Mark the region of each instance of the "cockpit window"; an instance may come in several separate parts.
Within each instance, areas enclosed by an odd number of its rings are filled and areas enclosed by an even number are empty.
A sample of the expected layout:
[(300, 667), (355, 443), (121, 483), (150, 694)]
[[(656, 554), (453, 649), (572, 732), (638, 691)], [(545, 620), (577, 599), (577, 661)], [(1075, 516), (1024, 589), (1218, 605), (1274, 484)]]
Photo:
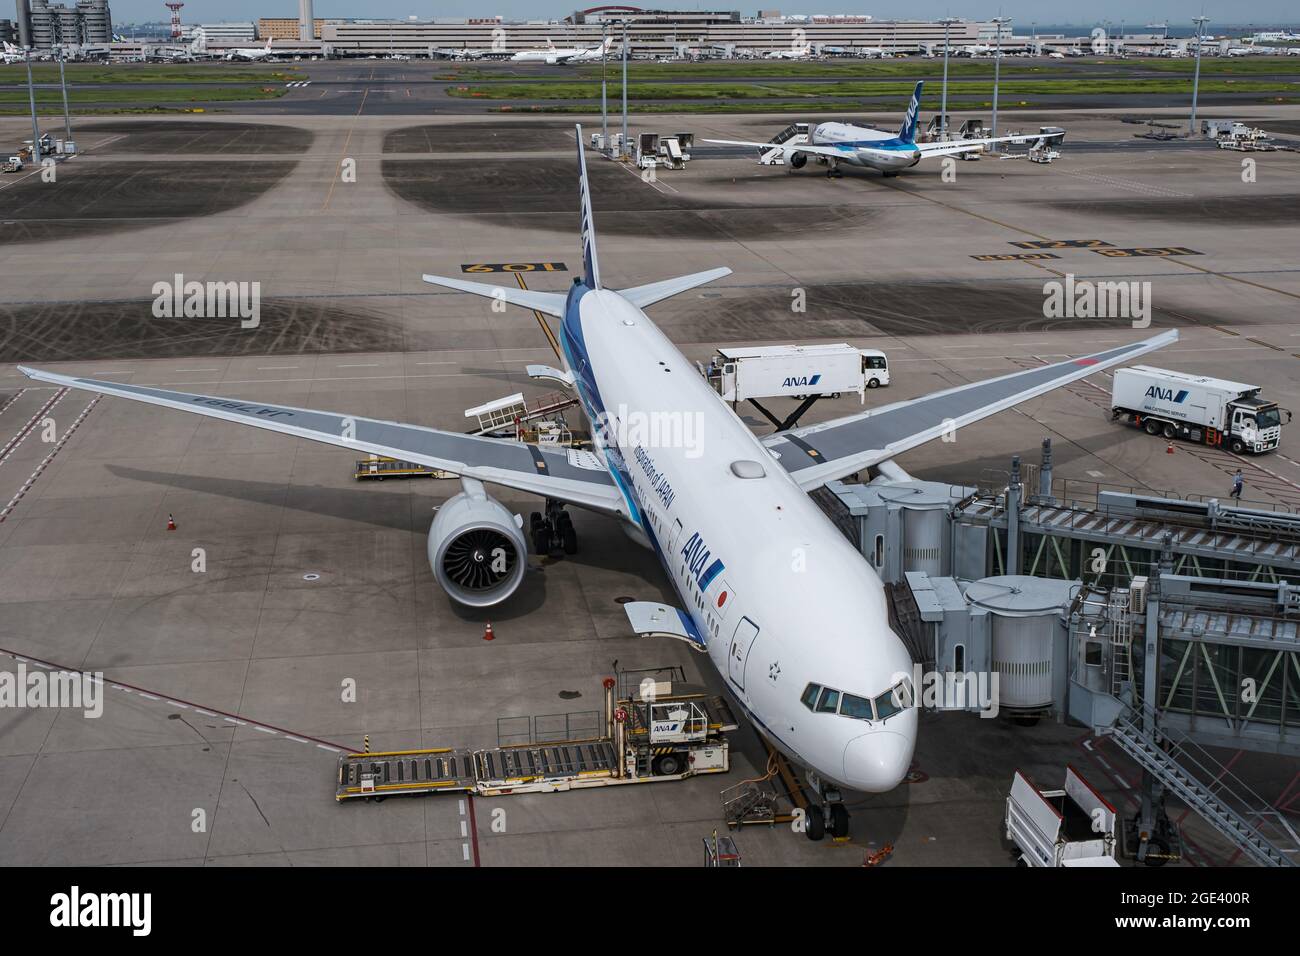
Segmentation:
[(835, 713), (838, 708), (838, 704), (840, 696), (840, 692), (829, 688), (823, 688), (816, 709), (818, 713)]
[(894, 700), (895, 694), (892, 689), (875, 699), (875, 705), (880, 719), (885, 719), (902, 710)]
[(814, 709), (818, 695), (821, 689), (819, 685), (810, 683), (801, 696), (801, 702), (810, 710)]
[(912, 694), (910, 682), (905, 679), (888, 691), (874, 699), (878, 719), (883, 720), (905, 709), (911, 705), (911, 698)]
[(870, 700), (850, 694), (844, 693), (840, 707), (840, 714), (858, 719), (871, 720), (873, 716)]

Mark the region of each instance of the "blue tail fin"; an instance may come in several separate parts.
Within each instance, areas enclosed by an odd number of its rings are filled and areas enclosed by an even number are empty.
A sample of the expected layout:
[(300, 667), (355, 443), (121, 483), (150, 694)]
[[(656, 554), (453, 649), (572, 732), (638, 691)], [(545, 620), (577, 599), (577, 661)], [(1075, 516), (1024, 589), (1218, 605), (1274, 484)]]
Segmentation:
[(579, 175), (581, 218), (581, 239), (584, 279), (585, 284), (592, 289), (600, 288), (599, 270), (596, 249), (596, 240), (585, 154), (582, 128), (579, 123), (576, 128)]
[(920, 99), (922, 94), (923, 81), (917, 81), (909, 107), (899, 131), (898, 138), (904, 143), (914, 143), (919, 114)]

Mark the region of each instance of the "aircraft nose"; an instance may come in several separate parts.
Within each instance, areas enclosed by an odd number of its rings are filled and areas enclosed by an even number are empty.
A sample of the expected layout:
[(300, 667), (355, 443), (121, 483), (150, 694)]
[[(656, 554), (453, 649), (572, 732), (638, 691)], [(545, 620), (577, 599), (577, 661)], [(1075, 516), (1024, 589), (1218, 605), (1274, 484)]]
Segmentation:
[(908, 771), (913, 753), (913, 741), (904, 735), (889, 730), (879, 730), (855, 738), (847, 744), (844, 753), (845, 780), (851, 787), (866, 792), (886, 792), (899, 785)]

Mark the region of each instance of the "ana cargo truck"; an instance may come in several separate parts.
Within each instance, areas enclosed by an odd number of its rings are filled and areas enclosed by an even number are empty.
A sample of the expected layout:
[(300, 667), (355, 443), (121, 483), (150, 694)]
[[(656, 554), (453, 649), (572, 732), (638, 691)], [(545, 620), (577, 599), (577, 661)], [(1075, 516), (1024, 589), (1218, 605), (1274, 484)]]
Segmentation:
[(1116, 810), (1071, 767), (1067, 766), (1064, 790), (1041, 791), (1019, 771), (1015, 773), (1006, 808), (1005, 826), (1007, 839), (1014, 844), (1018, 867), (1117, 867), (1115, 833)]
[(1283, 412), (1276, 403), (1259, 397), (1260, 386), (1144, 366), (1118, 369), (1114, 374), (1112, 392), (1112, 417), (1117, 420), (1122, 416), (1151, 435), (1161, 434), (1167, 439), (1179, 438), (1230, 449), (1234, 453), (1270, 451), (1279, 447)]
[(865, 390), (889, 384), (889, 367), (883, 351), (859, 349), (842, 343), (831, 345), (804, 345), (720, 348), (710, 367), (709, 378), (724, 400), (731, 402), (777, 397), (798, 398), (814, 395), (826, 397), (855, 392), (864, 401)]

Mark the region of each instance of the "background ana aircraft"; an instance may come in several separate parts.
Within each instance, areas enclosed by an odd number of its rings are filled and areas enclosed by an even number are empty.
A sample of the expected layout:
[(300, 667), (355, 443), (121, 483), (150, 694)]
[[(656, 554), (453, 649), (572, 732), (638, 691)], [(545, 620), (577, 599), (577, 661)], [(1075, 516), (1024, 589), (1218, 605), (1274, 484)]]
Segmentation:
[(564, 295), (427, 275), (425, 281), (557, 317), (565, 369), (532, 367), (529, 374), (563, 381), (576, 393), (592, 426), (593, 452), (549, 448), (351, 415), (76, 377), (19, 367), (31, 378), (444, 469), (461, 476), (462, 490), (436, 510), (426, 548), (435, 578), (453, 599), (471, 606), (489, 606), (507, 599), (522, 583), (528, 563), (524, 521), (486, 493), (485, 482), (546, 498), (545, 515), (534, 513), (528, 525), (535, 549), (576, 551), (576, 540), (565, 502), (620, 520), (631, 539), (654, 550), (682, 605), (637, 601), (624, 606), (636, 634), (679, 638), (710, 658), (726, 688), (762, 735), (805, 771), (822, 804), (806, 821), (809, 837), (849, 832), (840, 787), (881, 793), (896, 787), (910, 768), (917, 730), (909, 653), (889, 625), (885, 591), (875, 571), (809, 497), (811, 491), (1036, 396), (1177, 340), (1176, 331), (1079, 358), (961, 386), (826, 422), (759, 437), (736, 415), (642, 309), (731, 273), (719, 268), (615, 291), (602, 282), (580, 126), (577, 130), (582, 270)]
[(902, 125), (896, 135), (875, 129), (837, 122), (820, 123), (811, 129), (808, 144), (780, 144), (708, 139), (704, 142), (727, 145), (751, 146), (766, 152), (778, 146), (784, 151), (786, 162), (794, 169), (802, 168), (810, 157), (828, 167), (826, 175), (838, 175), (840, 163), (879, 170), (886, 176), (894, 176), (904, 169), (912, 167), (926, 157), (951, 155), (979, 150), (996, 143), (1025, 143), (1043, 138), (1041, 134), (966, 139), (918, 144), (915, 139), (923, 81), (918, 81)]

